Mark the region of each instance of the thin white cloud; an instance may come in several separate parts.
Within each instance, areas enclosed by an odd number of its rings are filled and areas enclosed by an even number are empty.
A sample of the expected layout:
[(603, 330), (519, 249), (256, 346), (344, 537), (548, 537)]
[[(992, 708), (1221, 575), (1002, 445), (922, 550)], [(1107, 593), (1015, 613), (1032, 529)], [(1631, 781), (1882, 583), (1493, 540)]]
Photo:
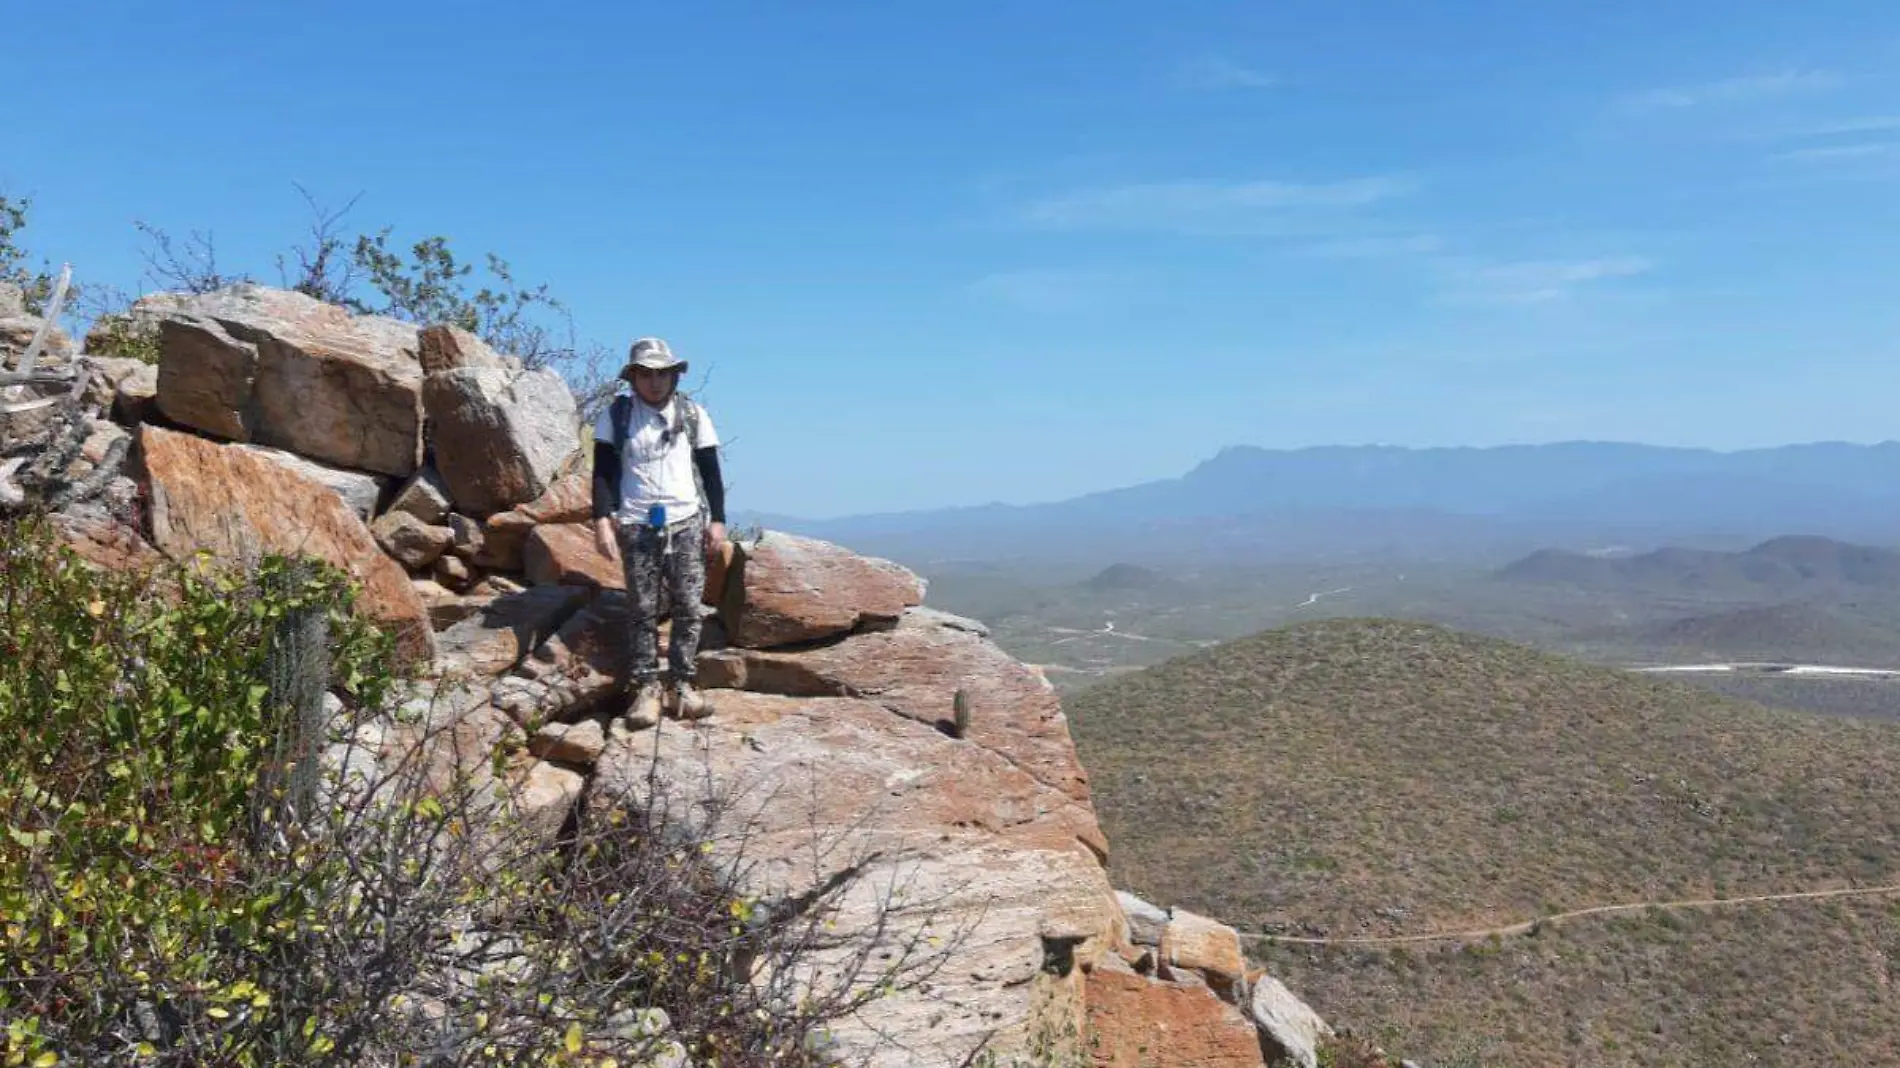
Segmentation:
[(1159, 230), (1201, 233), (1262, 233), (1283, 231), (1297, 214), (1311, 211), (1363, 207), (1404, 194), (1410, 184), (1395, 177), (1370, 177), (1320, 183), (1292, 183), (1276, 181), (1184, 181), (1134, 184), (1076, 190), (1030, 204), (1022, 213), (1025, 220), (1035, 225), (1066, 229)]
[(1778, 153), (1775, 158), (1790, 161), (1820, 163), (1849, 162), (1888, 157), (1900, 154), (1900, 142), (1883, 141), (1813, 146)]
[(1654, 263), (1637, 255), (1572, 260), (1542, 260), (1487, 264), (1448, 264), (1449, 284), (1447, 299), (1457, 303), (1540, 304), (1568, 298), (1584, 287), (1600, 282), (1638, 276), (1652, 272)]
[(1783, 130), (1768, 136), (1783, 147), (1770, 158), (1775, 160), (1810, 165), (1819, 172), (1858, 168), (1863, 163), (1900, 158), (1900, 115), (1868, 115), (1810, 122), (1801, 126)]
[(995, 272), (984, 276), (969, 284), (968, 291), (1021, 310), (1047, 314), (1071, 313), (1095, 310), (1115, 305), (1127, 299), (1137, 286), (1137, 279), (1128, 272), (1098, 269), (1033, 268)]
[(1440, 252), (1446, 243), (1438, 236), (1431, 234), (1414, 234), (1347, 238), (1321, 242), (1308, 247), (1303, 251), (1308, 255), (1330, 259), (1368, 260), (1405, 258), (1428, 255)]
[(1818, 69), (1789, 69), (1765, 74), (1731, 78), (1697, 84), (1650, 89), (1626, 95), (1620, 100), (1625, 109), (1641, 112), (1661, 112), (1762, 101), (1827, 91), (1842, 85), (1842, 78), (1834, 72)]
[(1221, 57), (1204, 57), (1184, 65), (1180, 73), (1181, 81), (1190, 88), (1218, 90), (1237, 89), (1264, 89), (1276, 87), (1281, 81), (1270, 73)]
[(1881, 115), (1832, 120), (1814, 124), (1803, 129), (1793, 136), (1805, 138), (1818, 138), (1886, 133), (1900, 133), (1900, 116)]

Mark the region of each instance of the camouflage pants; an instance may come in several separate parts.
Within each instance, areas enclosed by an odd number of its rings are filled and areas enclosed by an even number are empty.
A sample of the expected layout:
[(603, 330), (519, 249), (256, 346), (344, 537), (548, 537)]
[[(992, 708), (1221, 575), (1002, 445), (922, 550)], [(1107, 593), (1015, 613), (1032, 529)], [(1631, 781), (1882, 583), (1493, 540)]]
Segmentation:
[(615, 524), (631, 609), (630, 620), (633, 630), (631, 680), (636, 685), (659, 676), (658, 626), (663, 613), (671, 616), (668, 664), (673, 682), (692, 681), (701, 629), (699, 609), (706, 581), (703, 514), (666, 525), (664, 533), (646, 525)]

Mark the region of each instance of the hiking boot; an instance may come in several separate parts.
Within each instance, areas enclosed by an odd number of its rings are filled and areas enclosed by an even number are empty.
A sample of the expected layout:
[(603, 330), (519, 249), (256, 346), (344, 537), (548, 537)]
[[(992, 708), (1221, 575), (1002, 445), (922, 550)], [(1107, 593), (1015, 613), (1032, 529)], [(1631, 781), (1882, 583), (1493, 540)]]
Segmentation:
[(713, 710), (705, 698), (689, 683), (681, 682), (675, 686), (672, 695), (672, 712), (679, 720), (699, 720), (711, 715)]
[(659, 721), (662, 710), (662, 689), (659, 681), (650, 679), (641, 683), (629, 704), (622, 720), (630, 730), (640, 730), (655, 726)]

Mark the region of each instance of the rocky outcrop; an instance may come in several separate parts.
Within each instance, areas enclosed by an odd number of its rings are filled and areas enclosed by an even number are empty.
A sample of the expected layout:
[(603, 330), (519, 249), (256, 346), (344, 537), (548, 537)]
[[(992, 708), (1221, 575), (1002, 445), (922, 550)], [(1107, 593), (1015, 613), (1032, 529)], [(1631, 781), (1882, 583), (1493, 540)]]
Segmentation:
[[(722, 693), (713, 722), (697, 728), (664, 721), (655, 732), (610, 740), (596, 779), (596, 804), (656, 805), (752, 866), (751, 888), (771, 901), (791, 901), (836, 878), (855, 879), (837, 926), (876, 935), (893, 954), (915, 939), (940, 941), (948, 959), (929, 989), (898, 992), (837, 1033), (848, 1061), (881, 1064), (954, 1064), (986, 1045), (1021, 1048), (1039, 1031), (1080, 1015), (1084, 1002), (1081, 967), (1105, 953), (1115, 907), (1101, 867), (1079, 839), (1063, 800), (1001, 755), (956, 740), (863, 699)], [(904, 1034), (908, 1048), (884, 1048), (879, 1032)], [(841, 967), (850, 953), (822, 963)]]
[(158, 332), (157, 408), (177, 428), (135, 423), (121, 402), (137, 370), (91, 383), (91, 416), (76, 425), (74, 472), (106, 475), (131, 441), (131, 475), (94, 503), (53, 516), (61, 538), (94, 565), (135, 570), (203, 551), (236, 562), (265, 553), (309, 554), (349, 571), (362, 586), (361, 608), (398, 632), (414, 670), (403, 705), (376, 726), (360, 760), (385, 769), (413, 764), (433, 789), (470, 781), (541, 843), (551, 847), (583, 802), (595, 813), (625, 808), (701, 839), (768, 912), (805, 910), (830, 893), (835, 939), (809, 958), (793, 983), (875, 982), (886, 967), (919, 966), (833, 1031), (835, 1053), (875, 1065), (945, 1065), (1038, 1052), (1043, 1060), (1116, 1066), (1312, 1064), (1330, 1031), (1279, 982), (1247, 967), (1237, 934), (1217, 921), (1116, 893), (1109, 882), (1105, 841), (1059, 698), (1043, 677), (997, 648), (982, 624), (924, 606), (925, 583), (902, 566), (776, 530), (724, 554), (710, 570), (697, 679), (714, 706), (708, 720), (634, 725), (624, 719), (629, 630), (619, 565), (595, 551), (580, 429), (566, 388), (455, 330), (358, 317), (286, 292), (245, 285), (213, 295), (147, 297), (132, 318)]
[[(772, 596), (803, 588), (812, 600), (785, 611), (806, 621), (793, 645), (760, 649), (734, 646), (702, 652), (699, 670), (717, 713), (694, 728), (665, 721), (650, 734), (611, 736), (598, 761), (593, 803), (655, 805), (693, 816), (695, 830), (750, 858), (761, 894), (788, 900), (846, 869), (865, 850), (880, 858), (856, 870), (889, 884), (903, 871), (912, 899), (934, 902), (926, 917), (979, 914), (929, 990), (892, 997), (838, 1036), (848, 1052), (874, 1063), (957, 1064), (981, 1045), (1001, 1053), (1054, 1046), (1090, 1056), (1097, 1065), (1263, 1065), (1266, 1050), (1283, 1048), (1254, 1016), (1256, 984), (1232, 928), (1183, 910), (1163, 910), (1110, 888), (1104, 867), (1107, 849), (1059, 702), (1045, 681), (990, 643), (981, 624), (922, 607), (903, 608), (866, 630), (866, 618), (893, 611), (888, 587), (827, 581), (857, 565), (888, 574), (895, 564), (841, 561), (842, 549), (780, 555)], [(553, 662), (586, 679), (615, 662), (608, 644), (582, 636), (594, 623), (585, 612), (574, 619)], [(756, 604), (757, 545), (743, 550), (744, 604)], [(971, 710), (969, 730), (955, 738), (949, 717), (959, 691)], [(907, 1035), (904, 1051), (880, 1046), (879, 1033)], [(799, 561), (821, 561), (799, 575)]]
[[(592, 503), (575, 402), (552, 372), (523, 372), (520, 363), (454, 326), (426, 327), (350, 312), (293, 292), (245, 284), (206, 294), (153, 294), (89, 336), (111, 341), (131, 328), (158, 348), (157, 366), (126, 358), (89, 356), (83, 363), (83, 405), (108, 429), (153, 425), (229, 452), (195, 450), (154, 435), (155, 465), (135, 468), (144, 485), (107, 486), (130, 535), (171, 553), (196, 542), (218, 554), (302, 544), (291, 533), (311, 524), (324, 529), (319, 556), (349, 565), (376, 586), (369, 603), (381, 619), (407, 627), (433, 616), (417, 609), (423, 591), (436, 606), (486, 590), (489, 597), (526, 583), (524, 552), (537, 526), (584, 521)], [(214, 491), (208, 467), (169, 487), (158, 477), (159, 529), (132, 515), (137, 494), (154, 495), (154, 472), (187, 453), (254, 481)], [(616, 586), (618, 568), (575, 554), (576, 567), (537, 568), (537, 578), (552, 584), (597, 585), (590, 567)], [(93, 432), (68, 478), (81, 479), (102, 462), (115, 471), (125, 454)], [(304, 492), (311, 483), (324, 487), (372, 536), (331, 521), (331, 507)], [(101, 566), (139, 558), (80, 539)], [(239, 504), (243, 514), (220, 527), (210, 513), (225, 499)], [(427, 626), (404, 642), (418, 656), (427, 650)], [(0, 507), (16, 495), (0, 475)], [(25, 318), (21, 330), (36, 331), (40, 320)], [(5, 428), (18, 436), (21, 418)]]

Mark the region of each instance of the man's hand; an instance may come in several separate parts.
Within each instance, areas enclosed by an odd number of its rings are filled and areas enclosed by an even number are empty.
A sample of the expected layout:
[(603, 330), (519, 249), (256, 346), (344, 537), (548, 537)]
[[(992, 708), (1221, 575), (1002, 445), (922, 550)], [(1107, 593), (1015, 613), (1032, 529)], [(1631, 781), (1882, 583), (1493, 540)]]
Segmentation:
[(612, 519), (603, 517), (595, 520), (595, 545), (599, 553), (608, 560), (614, 560), (617, 555), (617, 546)]
[(710, 522), (705, 529), (705, 553), (709, 559), (720, 553), (728, 539), (725, 524), (720, 522)]

